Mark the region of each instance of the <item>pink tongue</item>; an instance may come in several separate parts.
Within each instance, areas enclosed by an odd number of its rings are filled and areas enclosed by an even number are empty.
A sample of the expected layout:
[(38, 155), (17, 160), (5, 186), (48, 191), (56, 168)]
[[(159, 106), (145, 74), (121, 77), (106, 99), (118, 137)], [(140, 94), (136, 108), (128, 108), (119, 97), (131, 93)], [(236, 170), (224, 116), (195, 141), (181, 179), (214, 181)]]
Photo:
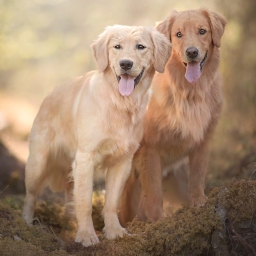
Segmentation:
[(199, 79), (201, 74), (200, 67), (200, 63), (198, 62), (192, 61), (194, 62), (191, 62), (187, 63), (186, 71), (185, 75), (185, 79), (186, 78), (188, 82), (192, 83), (196, 83), (198, 79)]
[(122, 75), (120, 80), (119, 83), (119, 91), (122, 96), (128, 96), (133, 92), (134, 88), (134, 78), (129, 76), (130, 75), (124, 74), (126, 75)]

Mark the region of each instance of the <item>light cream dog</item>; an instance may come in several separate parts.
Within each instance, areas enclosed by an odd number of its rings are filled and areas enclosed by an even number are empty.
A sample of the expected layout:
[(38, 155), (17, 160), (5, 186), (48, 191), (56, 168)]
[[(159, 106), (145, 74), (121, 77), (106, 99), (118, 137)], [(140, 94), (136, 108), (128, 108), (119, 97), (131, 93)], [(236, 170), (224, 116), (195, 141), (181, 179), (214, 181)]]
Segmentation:
[[(151, 93), (150, 84), (156, 69), (159, 73), (164, 71), (164, 67), (170, 55), (171, 47), (170, 42), (159, 32), (155, 28), (135, 27), (116, 25), (111, 27), (107, 27), (92, 46), (99, 70), (90, 72), (65, 85), (58, 87), (44, 100), (31, 130), (29, 145), (30, 153), (26, 167), (26, 193), (23, 215), (27, 223), (32, 223), (37, 193), (48, 184), (53, 190), (65, 190), (70, 198), (73, 191), (78, 228), (75, 241), (80, 242), (86, 247), (99, 241), (94, 229), (92, 221), (92, 203), (93, 177), (96, 170), (100, 170), (106, 173), (106, 193), (105, 204), (103, 212), (105, 225), (104, 231), (107, 238), (112, 239), (118, 236), (122, 237), (127, 232), (119, 223), (117, 214), (118, 206), (123, 187), (130, 172), (133, 155), (139, 146), (143, 133), (143, 119)], [(68, 177), (72, 175), (72, 182)]]
[(153, 92), (145, 118), (145, 131), (141, 146), (134, 156), (133, 167), (133, 172), (128, 180), (122, 196), (120, 210), (120, 221), (124, 224), (136, 215), (142, 220), (146, 219), (155, 220), (163, 216), (162, 175), (164, 170), (170, 169), (172, 165), (185, 157), (189, 158), (188, 198), (191, 206), (196, 207), (203, 206), (206, 202), (207, 198), (204, 193), (210, 139), (220, 116), (222, 104), (222, 82), (219, 67), (220, 54), (219, 49), (226, 22), (222, 16), (214, 12), (203, 9), (180, 12), (173, 11), (166, 19), (158, 24), (157, 29), (168, 37), (172, 43), (172, 54), (167, 63), (163, 74), (156, 74), (153, 80)]

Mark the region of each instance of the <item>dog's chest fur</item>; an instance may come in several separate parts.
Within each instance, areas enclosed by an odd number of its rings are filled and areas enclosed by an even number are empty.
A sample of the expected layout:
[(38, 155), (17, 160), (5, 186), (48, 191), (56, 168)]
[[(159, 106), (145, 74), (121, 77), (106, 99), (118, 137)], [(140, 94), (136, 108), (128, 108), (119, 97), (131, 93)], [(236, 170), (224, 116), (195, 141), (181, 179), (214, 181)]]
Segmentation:
[(209, 125), (211, 118), (211, 114), (210, 109), (207, 103), (207, 92), (202, 92), (194, 88), (190, 90), (183, 90), (172, 94), (173, 104), (174, 108), (170, 110), (169, 120), (170, 124), (170, 128), (173, 132), (173, 133), (178, 135), (178, 140), (185, 140), (189, 143), (196, 144), (200, 143), (204, 138), (205, 133)]
[[(146, 120), (150, 125), (145, 127), (146, 131), (148, 130), (148, 134), (155, 134), (155, 138), (149, 138), (146, 133), (146, 139), (147, 141), (151, 140), (153, 144), (162, 146), (159, 151), (168, 152), (174, 156), (174, 158), (181, 156), (187, 153), (202, 142), (204, 139), (212, 120), (212, 110), (209, 106), (212, 104), (211, 93), (209, 89), (200, 90), (200, 88), (179, 88), (174, 85), (172, 85), (158, 91), (157, 89), (151, 102), (150, 111), (150, 120)], [(157, 110), (161, 108), (161, 111)]]
[(102, 140), (101, 140), (95, 150), (102, 160), (100, 162), (100, 166), (109, 166), (114, 163), (121, 161), (128, 156), (134, 154), (138, 147), (143, 135), (143, 117), (145, 113), (148, 99), (145, 99), (144, 101), (136, 104), (135, 102), (130, 106), (125, 109), (121, 109), (120, 105), (114, 108), (106, 109), (104, 114), (105, 118), (102, 119), (101, 128), (103, 133), (109, 135)]
[[(155, 145), (161, 158), (162, 165), (166, 167), (170, 164), (178, 160), (182, 157), (188, 154), (204, 141), (206, 135), (212, 120), (212, 115), (210, 105), (210, 92), (200, 92), (196, 90), (181, 90), (177, 91), (177, 88), (168, 89), (163, 95), (154, 94), (154, 99), (150, 106), (154, 113), (150, 112), (150, 120), (147, 120), (147, 124), (149, 121), (151, 125), (145, 127), (146, 132), (145, 137), (147, 143)], [(161, 102), (161, 111), (158, 110), (160, 106), (158, 102)], [(156, 136), (149, 136), (149, 134), (153, 134)]]

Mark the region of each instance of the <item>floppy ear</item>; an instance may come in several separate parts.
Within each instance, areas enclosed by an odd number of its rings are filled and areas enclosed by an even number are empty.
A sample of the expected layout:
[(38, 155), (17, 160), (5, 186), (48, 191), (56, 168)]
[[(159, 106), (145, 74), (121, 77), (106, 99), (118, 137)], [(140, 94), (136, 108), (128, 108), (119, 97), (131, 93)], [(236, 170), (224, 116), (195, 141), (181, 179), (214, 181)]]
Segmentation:
[(155, 70), (161, 73), (163, 73), (165, 68), (165, 66), (171, 54), (171, 44), (169, 40), (164, 35), (157, 31), (158, 30), (153, 29), (151, 33), (151, 37), (154, 45), (154, 62), (153, 62)]
[(175, 19), (177, 14), (177, 11), (173, 10), (169, 16), (164, 20), (158, 23), (157, 22), (156, 29), (163, 34), (171, 41), (171, 30)]
[(93, 50), (94, 57), (97, 63), (99, 72), (102, 72), (107, 68), (108, 64), (108, 50), (109, 32), (109, 28), (107, 27), (103, 33), (99, 35), (99, 36), (96, 40), (91, 46)]
[(226, 23), (227, 23), (225, 18), (222, 16), (214, 12), (203, 9), (202, 8), (202, 12), (208, 19), (211, 27), (212, 33), (212, 39), (213, 43), (216, 47), (220, 47), (221, 46), (221, 42), (220, 42), (222, 35), (223, 35)]

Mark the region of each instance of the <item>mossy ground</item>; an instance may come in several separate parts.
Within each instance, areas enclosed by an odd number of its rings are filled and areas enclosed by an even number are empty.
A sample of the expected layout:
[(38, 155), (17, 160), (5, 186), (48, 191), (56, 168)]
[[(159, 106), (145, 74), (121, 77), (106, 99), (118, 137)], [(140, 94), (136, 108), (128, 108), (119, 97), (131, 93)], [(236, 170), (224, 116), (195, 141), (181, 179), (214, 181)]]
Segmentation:
[(256, 181), (234, 180), (220, 187), (212, 189), (207, 203), (204, 208), (196, 209), (185, 206), (171, 216), (152, 223), (148, 222), (144, 223), (135, 219), (128, 227), (130, 235), (110, 241), (104, 238), (101, 232), (103, 225), (101, 214), (103, 199), (101, 194), (95, 194), (93, 202), (93, 217), (95, 228), (101, 242), (97, 245), (86, 248), (74, 242), (76, 227), (75, 221), (65, 218), (65, 209), (61, 200), (56, 199), (54, 203), (50, 203), (47, 198), (37, 203), (35, 225), (29, 228), (22, 218), (20, 208), (23, 202), (21, 197), (6, 199), (0, 202), (0, 255), (102, 255), (106, 256), (111, 255), (255, 255), (256, 249)]

